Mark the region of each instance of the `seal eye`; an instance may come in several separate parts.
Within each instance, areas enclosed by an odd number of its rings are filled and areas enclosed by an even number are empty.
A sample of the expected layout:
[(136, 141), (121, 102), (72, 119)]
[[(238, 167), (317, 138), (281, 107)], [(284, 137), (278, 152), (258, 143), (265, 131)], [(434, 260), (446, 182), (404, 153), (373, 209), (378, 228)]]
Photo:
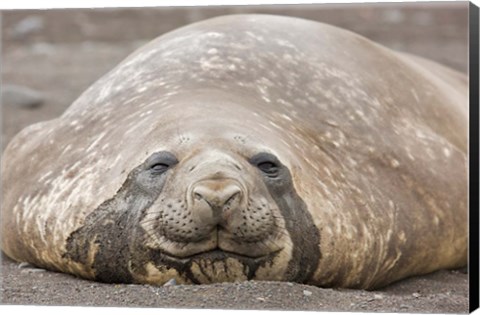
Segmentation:
[(259, 153), (250, 159), (250, 163), (254, 165), (265, 174), (270, 177), (275, 177), (278, 175), (280, 168), (280, 163), (276, 157), (269, 153)]
[(262, 162), (258, 164), (257, 165), (258, 168), (265, 173), (270, 174), (274, 174), (278, 171), (278, 167), (275, 163), (268, 161), (266, 162)]
[(161, 174), (165, 172), (173, 166), (179, 163), (175, 156), (171, 153), (167, 151), (160, 151), (162, 152), (157, 152), (151, 155), (148, 159), (146, 163), (146, 168), (153, 174)]
[(151, 170), (155, 172), (162, 172), (166, 171), (169, 167), (169, 165), (161, 163), (157, 163), (159, 164), (155, 164), (150, 167)]

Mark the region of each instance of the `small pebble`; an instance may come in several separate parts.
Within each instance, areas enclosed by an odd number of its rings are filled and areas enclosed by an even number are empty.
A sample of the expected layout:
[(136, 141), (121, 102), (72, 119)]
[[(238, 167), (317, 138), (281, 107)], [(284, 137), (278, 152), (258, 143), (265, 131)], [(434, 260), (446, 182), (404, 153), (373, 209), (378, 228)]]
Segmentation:
[(412, 296), (416, 298), (419, 298), (421, 295), (418, 293), (413, 293)]
[(33, 267), (30, 269), (31, 268), (23, 270), (21, 271), (23, 272), (34, 273), (38, 273), (47, 272), (45, 271), (47, 270)]
[(266, 301), (265, 300), (265, 298), (261, 297), (259, 297), (256, 299), (262, 302)]
[(29, 34), (38, 32), (42, 30), (44, 26), (44, 21), (43, 17), (37, 16), (35, 16), (31, 15), (33, 16), (28, 16), (26, 17), (16, 24), (14, 26), (10, 33), (15, 39), (20, 39)]
[(1, 94), (2, 104), (10, 106), (17, 106), (22, 108), (33, 109), (38, 107), (43, 104), (45, 97), (39, 92), (24, 86), (15, 85), (9, 84), (4, 84), (1, 90)]
[(311, 296), (312, 294), (312, 292), (307, 290), (303, 290), (304, 297), (305, 296)]
[(29, 268), (33, 268), (33, 266), (26, 262), (21, 262), (23, 263), (19, 263), (18, 266), (19, 269)]
[(385, 297), (381, 294), (374, 294), (374, 299), (380, 300), (384, 298)]
[(176, 279), (174, 278), (171, 279), (164, 284), (163, 286), (170, 286), (177, 285)]

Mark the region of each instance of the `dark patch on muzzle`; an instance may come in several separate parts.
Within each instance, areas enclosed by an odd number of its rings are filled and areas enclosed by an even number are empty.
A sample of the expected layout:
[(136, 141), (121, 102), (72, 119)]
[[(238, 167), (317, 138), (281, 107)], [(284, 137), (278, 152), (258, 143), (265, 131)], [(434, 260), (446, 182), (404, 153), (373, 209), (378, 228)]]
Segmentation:
[(319, 246), (320, 242), (320, 234), (306, 205), (303, 200), (299, 197), (293, 185), (292, 177), (290, 172), (286, 166), (277, 161), (279, 165), (278, 175), (274, 178), (264, 176), (263, 178), (271, 196), (276, 203), (285, 221), (286, 228), (289, 234), (293, 244), (292, 256), (289, 262), (286, 274), (284, 280), (300, 283), (307, 283), (312, 277), (318, 265), (321, 255)]
[[(66, 252), (63, 257), (87, 266), (94, 270), (95, 280), (112, 283), (130, 283), (134, 280), (130, 271), (150, 258), (146, 256), (141, 242), (144, 238), (143, 232), (138, 228), (138, 223), (146, 211), (158, 197), (166, 181), (167, 172), (163, 174), (153, 173), (150, 168), (152, 156), (142, 164), (130, 172), (126, 180), (114, 197), (104, 202), (100, 206), (87, 216), (83, 226), (72, 233), (66, 241)], [(92, 265), (88, 265), (90, 251), (95, 251)]]

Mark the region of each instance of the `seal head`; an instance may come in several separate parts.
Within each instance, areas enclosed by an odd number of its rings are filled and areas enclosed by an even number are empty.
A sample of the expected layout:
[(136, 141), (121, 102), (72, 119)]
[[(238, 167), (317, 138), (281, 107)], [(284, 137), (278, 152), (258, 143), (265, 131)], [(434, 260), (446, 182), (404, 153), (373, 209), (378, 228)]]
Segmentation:
[[(116, 195), (102, 204), (86, 218), (85, 224), (68, 238), (65, 257), (84, 265), (91, 265), (95, 279), (108, 282), (125, 282), (138, 281), (141, 276), (148, 282), (154, 273), (168, 281), (161, 273), (171, 269), (168, 278), (174, 274), (180, 282), (205, 283), (254, 279), (271, 279), (303, 282), (310, 278), (319, 260), (319, 234), (304, 203), (295, 191), (290, 171), (271, 150), (263, 151), (252, 145), (239, 132), (233, 133), (234, 128), (219, 122), (206, 131), (202, 121), (192, 137), (184, 136), (178, 140), (184, 144), (175, 148), (174, 152), (165, 150), (151, 153), (144, 162), (132, 170)], [(231, 139), (218, 138), (218, 130), (228, 128)], [(215, 139), (208, 147), (196, 146), (195, 141)]]

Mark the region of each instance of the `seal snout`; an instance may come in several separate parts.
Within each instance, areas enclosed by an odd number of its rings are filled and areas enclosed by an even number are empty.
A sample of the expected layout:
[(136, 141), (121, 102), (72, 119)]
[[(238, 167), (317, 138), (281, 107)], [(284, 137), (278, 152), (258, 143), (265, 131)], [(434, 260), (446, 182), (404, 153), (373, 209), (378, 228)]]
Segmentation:
[[(152, 234), (158, 234), (160, 249), (171, 256), (184, 258), (214, 251), (252, 258), (264, 257), (283, 248), (284, 242), (280, 241), (286, 235), (280, 231), (282, 225), (280, 216), (274, 213), (279, 211), (263, 181), (263, 170), (257, 170), (256, 165), (249, 160), (245, 161), (233, 154), (216, 150), (206, 150), (188, 159), (181, 160), (175, 168), (171, 170), (163, 191), (145, 224), (147, 230), (154, 224), (155, 228), (150, 228)], [(268, 173), (270, 179), (273, 173)]]
[(240, 208), (245, 195), (240, 185), (236, 180), (230, 179), (209, 179), (200, 181), (194, 185), (191, 191), (192, 199), (192, 205), (196, 214), (200, 217), (204, 224), (213, 226), (218, 225), (225, 226), (227, 223), (232, 211), (234, 211)]
[(239, 185), (231, 181), (226, 183), (224, 181), (214, 180), (207, 180), (199, 183), (194, 187), (192, 191), (194, 200), (200, 201), (204, 201), (209, 204), (212, 209), (221, 209), (228, 205), (232, 205), (233, 202), (238, 203), (242, 197), (242, 191)]

